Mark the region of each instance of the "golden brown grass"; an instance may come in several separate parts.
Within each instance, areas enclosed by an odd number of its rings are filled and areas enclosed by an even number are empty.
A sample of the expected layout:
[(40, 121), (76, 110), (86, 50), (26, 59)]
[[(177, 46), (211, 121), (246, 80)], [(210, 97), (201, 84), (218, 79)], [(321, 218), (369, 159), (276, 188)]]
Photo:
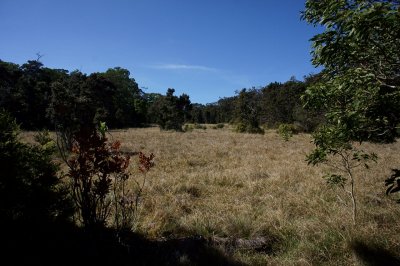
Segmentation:
[[(137, 230), (152, 238), (200, 235), (207, 237), (223, 237), (247, 239), (265, 237), (272, 242), (268, 251), (260, 252), (249, 250), (231, 250), (231, 255), (245, 263), (256, 265), (270, 264), (275, 265), (362, 265), (362, 254), (365, 250), (354, 248), (353, 242), (364, 244), (377, 252), (376, 258), (386, 249), (396, 254), (400, 251), (399, 222), (400, 206), (385, 195), (384, 179), (390, 174), (390, 168), (400, 168), (400, 144), (377, 145), (365, 144), (363, 148), (379, 155), (378, 164), (372, 164), (370, 170), (356, 169), (356, 194), (359, 204), (357, 225), (353, 227), (351, 217), (351, 202), (341, 190), (329, 188), (321, 177), (330, 170), (325, 166), (313, 167), (306, 164), (305, 157), (313, 148), (310, 136), (305, 134), (296, 135), (288, 142), (283, 141), (274, 131), (267, 131), (265, 135), (237, 134), (227, 127), (216, 130), (208, 126), (207, 130), (195, 130), (186, 133), (164, 132), (154, 128), (112, 131), (112, 138), (120, 140), (124, 151), (154, 153), (156, 165), (148, 174)], [(132, 171), (134, 178), (143, 178), (133, 164)]]

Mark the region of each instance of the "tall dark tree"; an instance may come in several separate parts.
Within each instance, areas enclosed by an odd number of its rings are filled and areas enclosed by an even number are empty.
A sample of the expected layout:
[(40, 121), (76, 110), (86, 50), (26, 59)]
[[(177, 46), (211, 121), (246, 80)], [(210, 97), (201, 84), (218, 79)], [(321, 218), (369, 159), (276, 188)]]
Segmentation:
[(111, 126), (119, 127), (138, 126), (145, 122), (146, 110), (146, 105), (145, 100), (143, 96), (143, 92), (139, 89), (138, 85), (134, 79), (130, 77), (130, 72), (126, 69), (118, 67), (110, 69), (100, 75), (112, 82), (116, 89), (113, 101), (115, 112), (115, 118), (113, 123)]
[(248, 90), (242, 89), (238, 94), (237, 98), (236, 107), (236, 121), (237, 125), (236, 129), (238, 132), (259, 133), (265, 132), (260, 128), (259, 123), (259, 115), (260, 109), (257, 100), (259, 92), (255, 89)]
[(73, 134), (83, 128), (87, 128), (91, 129), (96, 127), (101, 121), (105, 122), (109, 125), (114, 126), (114, 119), (116, 111), (113, 100), (116, 90), (114, 84), (97, 73), (87, 76), (77, 71), (71, 73), (68, 77), (58, 82), (52, 83), (52, 97), (50, 105), (48, 109), (48, 114), (55, 126), (67, 148), (72, 148), (72, 138)]
[(171, 130), (182, 131), (182, 127), (185, 121), (185, 115), (188, 115), (191, 108), (191, 103), (188, 95), (184, 94), (179, 97), (174, 95), (175, 89), (169, 88), (165, 96), (158, 97), (153, 104), (153, 108), (155, 111), (156, 120), (161, 129), (166, 130)]
[(24, 92), (21, 88), (17, 86), (18, 81), (22, 75), (22, 72), (19, 65), (2, 61), (0, 59), (0, 107), (5, 109), (16, 117), (19, 122), (23, 121), (26, 111), (26, 103), (22, 100), (24, 100)]

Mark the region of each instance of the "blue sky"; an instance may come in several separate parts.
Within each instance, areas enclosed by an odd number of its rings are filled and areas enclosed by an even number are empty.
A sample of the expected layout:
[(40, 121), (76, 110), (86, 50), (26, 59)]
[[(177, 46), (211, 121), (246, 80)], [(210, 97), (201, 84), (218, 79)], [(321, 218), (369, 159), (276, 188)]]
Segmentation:
[(47, 67), (81, 71), (85, 73), (99, 72), (118, 66), (128, 69), (131, 75), (146, 92), (166, 93), (167, 88), (175, 88), (176, 94), (187, 93), (193, 102), (204, 103), (216, 102), (220, 97), (234, 96), (235, 90), (256, 86), (264, 86), (274, 81), (285, 82), (292, 76), (301, 80), (304, 75), (318, 72), (310, 62), (310, 38), (317, 33), (317, 29), (300, 20), (300, 12), (304, 7), (304, 1), (294, 0), (118, 0), (0, 0), (0, 60), (21, 64), (31, 59), (35, 59), (38, 52), (44, 56), (40, 59)]

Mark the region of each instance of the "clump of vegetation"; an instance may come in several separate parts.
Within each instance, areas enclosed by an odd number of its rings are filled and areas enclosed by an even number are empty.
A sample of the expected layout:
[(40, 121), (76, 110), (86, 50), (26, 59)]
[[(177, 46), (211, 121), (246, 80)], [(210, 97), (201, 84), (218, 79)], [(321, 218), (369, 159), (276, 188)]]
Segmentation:
[(264, 134), (264, 131), (259, 125), (258, 115), (259, 111), (259, 107), (252, 104), (252, 99), (251, 94), (246, 93), (246, 89), (239, 92), (237, 100), (236, 113), (237, 121), (235, 131), (241, 133), (245, 133)]
[(79, 211), (79, 219), (86, 228), (104, 227), (111, 210), (111, 200), (109, 196), (112, 187), (113, 179), (124, 181), (128, 178), (126, 170), (129, 165), (129, 156), (122, 156), (119, 150), (120, 146), (119, 142), (108, 143), (106, 137), (95, 130), (82, 129), (74, 134), (74, 141), (72, 149), (72, 156), (67, 162), (69, 169), (68, 175), (71, 179), (72, 183), (72, 193), (74, 201)]
[(115, 228), (119, 231), (129, 231), (133, 230), (136, 225), (138, 219), (139, 209), (143, 192), (144, 187), (146, 183), (147, 172), (155, 165), (153, 161), (154, 157), (153, 153), (148, 156), (141, 152), (139, 154), (139, 166), (138, 168), (142, 175), (142, 180), (137, 179), (133, 179), (134, 183), (133, 186), (128, 184), (129, 175), (125, 174), (116, 176), (114, 180), (113, 186), (113, 198), (112, 198), (114, 205), (114, 224)]
[(213, 127), (215, 128), (213, 129), (220, 129), (224, 128), (225, 124), (221, 123), (219, 123)]
[[(332, 174), (332, 173), (325, 175), (328, 185), (335, 185), (341, 187), (350, 197), (352, 204), (352, 215), (353, 223), (356, 224), (357, 218), (357, 203), (355, 190), (356, 184), (356, 178), (354, 172), (355, 169), (361, 166), (369, 169), (369, 161), (376, 162), (378, 156), (374, 153), (369, 153), (359, 149), (347, 141), (346, 136), (342, 135), (342, 138), (338, 138), (338, 132), (334, 132), (329, 128), (323, 127), (317, 132), (313, 134), (314, 141), (317, 147), (312, 153), (307, 156), (307, 159), (309, 163), (314, 165), (322, 163), (329, 165), (332, 169), (345, 174), (345, 177), (341, 174)], [(334, 157), (339, 157), (337, 162)], [(347, 188), (347, 183), (350, 186)]]
[(197, 124), (194, 124), (194, 128), (196, 129), (200, 129), (205, 130), (207, 129), (207, 126), (205, 125), (199, 124), (195, 123)]
[(156, 122), (162, 130), (167, 130), (182, 131), (182, 128), (186, 120), (188, 120), (189, 112), (191, 110), (192, 106), (188, 95), (184, 94), (178, 97), (174, 95), (175, 90), (170, 88), (167, 91), (166, 96), (161, 96), (157, 98), (151, 107), (151, 112), (155, 117)]
[[(127, 182), (131, 175), (127, 171), (129, 165), (130, 159), (129, 155), (123, 155), (120, 149), (120, 141), (108, 142), (104, 129), (82, 129), (75, 133), (71, 156), (67, 162), (69, 169), (68, 175), (71, 179), (72, 183), (72, 191), (73, 199), (79, 211), (79, 219), (86, 228), (98, 228), (105, 227), (113, 206), (115, 213), (115, 217), (114, 221), (117, 229), (131, 229), (133, 220), (136, 214), (143, 187), (145, 183), (145, 177), (142, 183), (135, 181), (137, 185), (136, 191), (133, 192), (127, 188)], [(140, 152), (140, 170), (145, 174), (153, 165), (152, 159), (155, 157), (151, 154), (148, 158)]]
[(194, 126), (191, 124), (185, 124), (183, 130), (185, 132), (190, 132), (194, 130)]
[(72, 205), (69, 199), (67, 190), (57, 175), (59, 168), (57, 164), (52, 161), (52, 157), (55, 150), (54, 143), (45, 132), (35, 138), (40, 141), (39, 145), (30, 145), (19, 142), (19, 128), (15, 120), (6, 112), (0, 110), (0, 166), (3, 171), (0, 177), (0, 207), (1, 215), (0, 222), (8, 224), (16, 222), (32, 223), (36, 225), (44, 224), (58, 220), (68, 220), (73, 211)]
[(294, 125), (292, 124), (280, 124), (277, 131), (278, 133), (285, 141), (290, 141), (288, 140), (292, 137), (294, 136), (292, 135), (297, 133), (297, 131)]
[[(40, 129), (56, 129), (65, 140), (71, 140), (72, 133), (78, 129), (79, 121), (83, 124), (105, 121), (110, 128), (140, 127), (151, 124), (158, 124), (162, 129), (181, 131), (183, 123), (211, 124), (244, 122), (238, 109), (243, 108), (243, 101), (249, 107), (242, 110), (251, 111), (252, 120), (272, 127), (281, 123), (288, 123), (299, 122), (306, 131), (310, 132), (321, 123), (323, 115), (319, 110), (315, 111), (307, 110), (301, 104), (300, 96), (308, 85), (312, 84), (319, 80), (320, 75), (311, 75), (305, 78), (304, 82), (292, 78), (284, 83), (273, 82), (262, 88), (252, 88), (246, 89), (235, 96), (222, 98), (215, 103), (205, 104), (192, 104), (187, 93), (180, 96), (173, 96), (173, 89), (168, 89), (165, 95), (157, 93), (146, 93), (142, 91), (127, 69), (117, 67), (88, 75), (78, 71), (69, 72), (61, 69), (53, 69), (46, 67), (39, 61), (40, 57), (36, 60), (30, 60), (21, 66), (13, 63), (5, 62), (0, 60), (0, 71), (2, 78), (0, 85), (0, 108), (4, 108), (12, 114), (23, 129), (33, 130)], [(72, 143), (68, 143), (70, 149)]]
[[(394, 142), (398, 134), (396, 127), (400, 120), (400, 91), (399, 72), (400, 62), (398, 37), (390, 33), (400, 31), (400, 25), (397, 11), (400, 4), (396, 1), (340, 1), (321, 3), (317, 1), (307, 0), (306, 9), (303, 13), (303, 18), (315, 26), (322, 25), (326, 29), (312, 38), (314, 49), (312, 53), (314, 65), (324, 67), (319, 81), (308, 87), (303, 97), (306, 105), (310, 108), (326, 110), (326, 118), (325, 125), (319, 128), (313, 135), (316, 148), (308, 157), (308, 162), (314, 164), (327, 161), (328, 157), (338, 157), (341, 162), (341, 169), (346, 173), (347, 178), (337, 175), (330, 175), (327, 181), (344, 186), (345, 180), (349, 179), (351, 187), (349, 192), (353, 203), (353, 222), (356, 223), (356, 203), (354, 191), (355, 181), (353, 169), (361, 164), (368, 168), (364, 161), (376, 160), (376, 155), (372, 153), (365, 153), (356, 148), (354, 142)], [(389, 192), (394, 190), (389, 186)]]
[(194, 123), (196, 124), (185, 124), (184, 128), (182, 129), (186, 132), (190, 132), (194, 130), (194, 129), (198, 129), (205, 130), (207, 129), (207, 126), (205, 125)]
[(242, 133), (260, 134), (264, 134), (265, 132), (262, 128), (253, 126), (249, 124), (241, 123), (237, 123), (235, 127), (235, 132)]

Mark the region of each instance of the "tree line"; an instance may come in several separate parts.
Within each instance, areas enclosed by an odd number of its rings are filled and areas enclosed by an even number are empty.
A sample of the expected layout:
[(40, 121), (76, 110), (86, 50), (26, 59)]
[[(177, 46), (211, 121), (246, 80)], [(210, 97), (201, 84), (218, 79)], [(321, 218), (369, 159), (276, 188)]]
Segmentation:
[(217, 102), (205, 105), (193, 104), (191, 115), (191, 122), (196, 123), (228, 123), (236, 125), (240, 132), (250, 132), (255, 129), (262, 126), (269, 128), (276, 128), (281, 124), (295, 124), (300, 131), (310, 132), (323, 122), (324, 118), (324, 113), (323, 108), (316, 110), (308, 110), (303, 107), (301, 96), (305, 91), (308, 86), (314, 83), (319, 79), (319, 74), (304, 77), (304, 81), (297, 80), (293, 77), (285, 83), (273, 82), (263, 87), (244, 88), (236, 92), (236, 96), (220, 98)]
[(165, 95), (157, 93), (147, 93), (140, 89), (135, 79), (131, 78), (129, 70), (119, 67), (111, 68), (104, 72), (98, 72), (88, 75), (76, 70), (71, 72), (63, 69), (54, 69), (46, 67), (38, 60), (30, 60), (21, 65), (0, 60), (0, 108), (7, 110), (14, 117), (23, 129), (30, 130), (50, 129), (61, 130), (73, 129), (83, 124), (105, 122), (109, 128), (142, 127), (151, 124), (158, 124), (161, 129), (172, 130), (182, 130), (183, 123), (230, 123), (249, 128), (264, 125), (271, 127), (275, 127), (282, 123), (297, 123), (304, 131), (312, 131), (322, 120), (322, 111), (308, 111), (303, 108), (300, 98), (308, 86), (318, 79), (318, 75), (310, 75), (303, 81), (299, 81), (293, 78), (283, 83), (274, 82), (264, 87), (238, 90), (235, 96), (222, 98), (215, 103), (205, 104), (191, 103), (189, 95), (185, 94), (178, 96), (174, 95), (175, 90), (169, 87)]

